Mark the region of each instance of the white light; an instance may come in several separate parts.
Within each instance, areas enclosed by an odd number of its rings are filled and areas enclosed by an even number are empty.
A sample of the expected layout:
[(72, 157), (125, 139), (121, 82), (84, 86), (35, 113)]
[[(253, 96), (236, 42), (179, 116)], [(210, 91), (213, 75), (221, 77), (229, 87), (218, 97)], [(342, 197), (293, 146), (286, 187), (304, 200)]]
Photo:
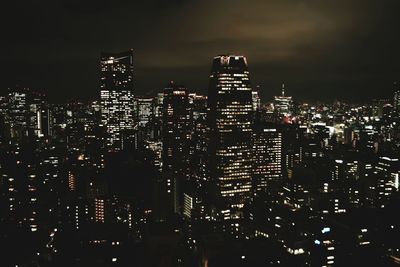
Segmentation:
[(112, 262), (116, 262), (117, 260), (117, 258), (112, 258)]
[(328, 227), (324, 227), (326, 228), (323, 228), (321, 232), (324, 233), (330, 232), (331, 229)]

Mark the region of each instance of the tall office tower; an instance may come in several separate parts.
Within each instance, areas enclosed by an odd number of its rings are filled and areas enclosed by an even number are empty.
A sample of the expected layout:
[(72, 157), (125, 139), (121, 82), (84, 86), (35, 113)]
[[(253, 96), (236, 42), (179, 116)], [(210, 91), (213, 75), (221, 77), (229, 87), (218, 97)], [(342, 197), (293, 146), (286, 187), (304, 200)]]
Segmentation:
[(254, 135), (254, 174), (253, 179), (254, 192), (266, 191), (268, 183), (279, 180), (282, 176), (282, 134), (273, 124), (261, 123), (255, 127)]
[(189, 101), (191, 108), (193, 121), (191, 132), (190, 152), (189, 153), (190, 157), (191, 171), (191, 177), (195, 185), (199, 186), (207, 181), (207, 151), (208, 142), (207, 135), (207, 97), (202, 95), (193, 94), (189, 94)]
[(29, 111), (28, 89), (19, 89), (17, 90), (13, 90), (9, 92), (7, 97), (8, 99), (8, 106), (7, 111), (6, 122), (9, 126), (10, 132), (10, 138), (16, 138), (26, 136), (28, 135), (28, 125)]
[(36, 92), (30, 100), (29, 109), (29, 125), (30, 129), (29, 131), (30, 135), (41, 137), (47, 137), (51, 135), (52, 125), (52, 115), (51, 110), (48, 105), (44, 98), (44, 95), (37, 93)]
[(274, 104), (275, 110), (279, 116), (290, 116), (292, 113), (292, 97), (290, 96), (285, 96), (285, 86), (286, 85), (282, 84), (282, 92), (281, 96), (275, 96), (274, 99)]
[(393, 107), (395, 111), (399, 114), (400, 114), (400, 82), (394, 82), (394, 98)]
[(242, 208), (245, 202), (250, 198), (252, 186), (251, 178), (252, 176), (253, 160), (252, 137), (253, 132), (252, 109), (252, 91), (249, 76), (247, 61), (244, 56), (226, 55), (214, 57), (210, 77), (208, 96), (208, 123), (210, 138), (208, 151), (209, 157), (209, 169), (211, 182), (215, 185), (217, 210), (222, 214), (223, 219), (232, 219), (240, 216), (240, 212), (236, 213), (235, 210)]
[(163, 183), (162, 187), (165, 191), (166, 213), (174, 212), (176, 213), (180, 212), (182, 199), (182, 187), (188, 178), (188, 165), (190, 129), (190, 109), (187, 89), (172, 82), (164, 89), (163, 106), (163, 129), (162, 138), (163, 142), (162, 165), (162, 177)]
[(393, 156), (389, 157), (384, 155), (384, 157), (380, 157), (375, 167), (375, 172), (377, 176), (377, 184), (376, 186), (377, 200), (382, 209), (389, 200), (392, 194), (399, 189), (399, 180), (398, 180), (400, 169), (400, 162), (398, 158)]
[(139, 123), (139, 126), (143, 127), (144, 126), (148, 123), (153, 115), (153, 105), (154, 99), (151, 97), (138, 97), (135, 99), (136, 103), (136, 108), (137, 114), (136, 116)]
[(133, 130), (135, 126), (135, 111), (133, 89), (133, 53), (132, 50), (120, 53), (101, 53), (101, 90), (100, 94), (101, 100), (101, 113), (102, 123), (107, 127), (107, 146), (109, 151), (117, 151), (123, 149), (123, 136), (124, 132), (129, 132)]

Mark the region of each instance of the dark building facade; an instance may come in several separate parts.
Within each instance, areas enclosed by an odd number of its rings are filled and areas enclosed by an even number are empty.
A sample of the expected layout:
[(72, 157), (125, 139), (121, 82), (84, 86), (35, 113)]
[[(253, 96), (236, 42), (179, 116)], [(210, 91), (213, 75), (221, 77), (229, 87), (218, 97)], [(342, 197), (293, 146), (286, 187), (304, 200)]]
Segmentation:
[(133, 90), (133, 50), (128, 51), (119, 53), (107, 53), (105, 52), (101, 53), (101, 89), (104, 90), (116, 90), (114, 91)]
[(180, 213), (183, 194), (181, 192), (185, 182), (188, 180), (189, 170), (189, 157), (190, 119), (191, 121), (188, 93), (185, 87), (176, 85), (172, 82), (164, 89), (163, 106), (163, 121), (162, 138), (163, 142), (162, 163), (162, 187), (164, 191), (162, 194), (166, 196), (164, 199), (167, 213), (171, 212)]
[(393, 107), (394, 109), (397, 113), (398, 115), (400, 112), (400, 82), (394, 82), (393, 86), (394, 92)]

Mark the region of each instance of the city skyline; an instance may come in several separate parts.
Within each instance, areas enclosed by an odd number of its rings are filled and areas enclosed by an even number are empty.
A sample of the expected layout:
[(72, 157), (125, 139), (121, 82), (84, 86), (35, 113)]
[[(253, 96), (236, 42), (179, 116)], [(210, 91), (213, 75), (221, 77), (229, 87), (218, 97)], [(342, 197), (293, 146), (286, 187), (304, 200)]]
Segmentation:
[(294, 266), (305, 267), (365, 266), (394, 267), (400, 265), (400, 218), (397, 214), (400, 206), (400, 64), (400, 37), (398, 33), (400, 0), (350, 0), (325, 1), (313, 0), (220, 0), (78, 1), (8, 1), (0, 21), (2, 57), (0, 87), (0, 246), (2, 250), (0, 266), (37, 267), (65, 266), (234, 267)]
[[(184, 86), (171, 80), (161, 92), (151, 97), (136, 96), (134, 54), (130, 51), (114, 53), (101, 53), (98, 95), (101, 101), (53, 103), (43, 94), (24, 88), (13, 88), (0, 97), (0, 243), (8, 246), (3, 262), (6, 266), (37, 264), (45, 266), (129, 266), (133, 264), (148, 266), (188, 267), (192, 266), (215, 267), (224, 264), (240, 267), (273, 265), (294, 266), (347, 266), (351, 262), (361, 265), (392, 266), (399, 260), (398, 229), (399, 221), (395, 214), (400, 202), (400, 157), (399, 88), (396, 82), (391, 99), (372, 99), (366, 106), (337, 102), (326, 104), (299, 103), (287, 93), (286, 84), (282, 84), (281, 93), (273, 98), (273, 103), (261, 104), (257, 86), (252, 85), (252, 76), (246, 56), (234, 54), (213, 56), (207, 95), (191, 92)], [(27, 238), (33, 241), (21, 246)]]
[[(260, 85), (262, 99), (268, 99), (279, 93), (281, 83), (286, 82), (288, 92), (300, 101), (331, 101), (336, 98), (351, 101), (364, 101), (371, 98), (391, 96), (393, 81), (398, 80), (399, 38), (395, 33), (399, 18), (395, 13), (400, 3), (388, 0), (383, 2), (367, 1), (342, 1), (322, 4), (317, 1), (251, 1), (243, 5), (240, 1), (220, 2), (214, 6), (208, 0), (201, 4), (190, 1), (175, 1), (166, 5), (157, 0), (146, 4), (124, 1), (114, 3), (98, 2), (93, 10), (90, 2), (83, 4), (77, 2), (52, 4), (46, 1), (39, 3), (8, 3), (7, 13), (2, 19), (2, 29), (7, 37), (1, 44), (4, 60), (1, 70), (5, 78), (0, 83), (2, 91), (17, 84), (45, 91), (52, 100), (59, 102), (74, 98), (78, 91), (83, 99), (95, 99), (99, 83), (97, 77), (100, 70), (98, 60), (101, 51), (115, 52), (133, 49), (135, 56), (135, 86), (139, 94), (145, 95), (159, 92), (169, 80), (179, 81), (191, 90), (205, 93), (208, 85), (207, 76), (209, 72), (208, 59), (214, 55), (232, 53), (244, 55), (249, 59), (254, 85)], [(178, 17), (184, 19), (185, 23), (180, 25)], [(123, 27), (117, 25), (131, 25), (132, 29)], [(8, 21), (16, 21), (10, 28)]]

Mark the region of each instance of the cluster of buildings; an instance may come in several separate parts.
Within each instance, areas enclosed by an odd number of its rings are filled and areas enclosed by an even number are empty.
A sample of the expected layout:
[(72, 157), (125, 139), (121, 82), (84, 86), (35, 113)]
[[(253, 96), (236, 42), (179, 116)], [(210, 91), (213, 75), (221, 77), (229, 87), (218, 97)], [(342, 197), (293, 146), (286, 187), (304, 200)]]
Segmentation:
[(260, 266), (270, 265), (299, 266), (327, 266), (368, 263), (383, 266), (400, 262), (399, 221), (395, 213), (399, 203), (400, 145), (400, 86), (395, 82), (393, 99), (379, 99), (363, 106), (336, 101), (332, 104), (295, 103), (282, 84), (282, 94), (268, 103), (261, 102), (256, 88), (252, 85), (247, 60), (244, 56), (222, 55), (213, 57), (207, 95), (201, 95), (172, 80), (155, 96), (138, 96), (135, 92), (133, 51), (118, 53), (102, 53), (100, 63), (100, 82), (99, 99), (89, 103), (52, 104), (46, 100), (46, 96), (25, 88), (13, 88), (0, 98), (0, 229), (0, 239), (8, 245), (10, 252), (6, 264), (21, 265), (37, 262), (58, 265), (126, 265), (157, 266), (160, 261), (167, 266)]

